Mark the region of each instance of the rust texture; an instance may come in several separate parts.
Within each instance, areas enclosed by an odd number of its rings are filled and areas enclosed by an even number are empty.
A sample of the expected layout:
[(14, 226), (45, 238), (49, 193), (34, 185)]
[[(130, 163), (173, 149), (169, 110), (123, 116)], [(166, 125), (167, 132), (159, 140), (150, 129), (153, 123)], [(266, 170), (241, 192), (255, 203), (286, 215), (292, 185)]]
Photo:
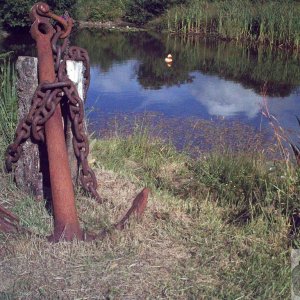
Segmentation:
[(112, 233), (113, 230), (124, 230), (126, 226), (129, 222), (130, 218), (134, 217), (139, 221), (140, 221), (145, 211), (148, 201), (148, 199), (150, 191), (148, 188), (144, 188), (134, 199), (131, 206), (127, 212), (121, 219), (121, 220), (113, 225), (111, 229), (107, 230), (104, 230), (97, 234), (87, 233), (85, 233), (85, 240), (90, 241), (97, 240), (101, 240)]
[[(83, 236), (80, 228), (75, 205), (75, 200), (70, 170), (68, 162), (67, 150), (65, 142), (64, 131), (62, 120), (61, 109), (59, 105), (57, 105), (52, 116), (48, 120), (45, 124), (45, 134), (48, 156), (53, 209), (54, 219), (54, 232), (52, 238), (55, 242), (60, 239), (71, 240), (75, 238), (82, 239)], [(31, 9), (31, 18), (34, 22), (31, 28), (31, 34), (37, 44), (39, 67), (39, 83), (54, 83), (56, 78), (54, 67), (54, 62), (51, 44), (51, 40), (55, 32), (48, 17), (40, 16), (49, 14), (49, 6), (43, 3), (38, 3)], [(69, 26), (71, 29), (72, 23)]]
[[(45, 146), (41, 143), (36, 143), (31, 136), (27, 140), (23, 145), (23, 150), (15, 168), (14, 177), (18, 188), (27, 193), (35, 196), (37, 200), (50, 199), (51, 197), (48, 168), (47, 152)], [(38, 85), (38, 59), (35, 57), (23, 56), (19, 56), (16, 63), (17, 86), (18, 106), (18, 115), (19, 119), (24, 119), (30, 109), (33, 97)], [(64, 128), (72, 179), (74, 187), (78, 185), (79, 171), (77, 159), (74, 153), (73, 144), (72, 124), (68, 116), (68, 106), (66, 105), (61, 107), (64, 120)], [(75, 83), (81, 98), (84, 101), (82, 84), (84, 83), (84, 65), (82, 61), (67, 60), (67, 73), (71, 75)]]
[(0, 231), (10, 233), (16, 233), (20, 231), (19, 221), (18, 217), (6, 209), (4, 207), (0, 206)]
[[(88, 164), (89, 145), (87, 135), (85, 131), (83, 103), (73, 82), (68, 78), (66, 68), (66, 60), (69, 59), (83, 62), (85, 67), (84, 82), (85, 95), (89, 84), (90, 78), (89, 59), (86, 51), (78, 47), (69, 47), (68, 36), (71, 30), (73, 23), (72, 19), (68, 17), (63, 18), (55, 15), (50, 11), (48, 5), (40, 2), (33, 6), (30, 16), (32, 21), (31, 33), (37, 44), (39, 67), (39, 84), (34, 94), (29, 112), (19, 123), (14, 142), (8, 146), (6, 153), (6, 170), (11, 171), (14, 163), (18, 161), (21, 155), (24, 143), (30, 137), (36, 142), (46, 145), (48, 157), (54, 221), (54, 233), (48, 240), (56, 242), (62, 240), (70, 241), (75, 238), (80, 240), (87, 239), (91, 240), (103, 238), (106, 234), (91, 235), (83, 233), (79, 225), (77, 214), (67, 151), (61, 107), (67, 106), (67, 115), (72, 125), (73, 141), (74, 152), (80, 166), (80, 180), (84, 189), (91, 193), (91, 194), (99, 204), (103, 202), (97, 191), (97, 182), (95, 174)], [(146, 187), (135, 198), (131, 207), (121, 220), (113, 226), (113, 229), (122, 230), (133, 214), (140, 220), (146, 207), (149, 191)], [(0, 218), (1, 225), (0, 230), (7, 231), (14, 231), (14, 224), (18, 220), (11, 213), (0, 207), (2, 214)], [(50, 19), (57, 21), (55, 28), (50, 24)], [(57, 42), (63, 39), (62, 43)]]
[(131, 216), (135, 216), (139, 221), (143, 215), (147, 205), (149, 193), (149, 189), (148, 188), (144, 188), (136, 197), (133, 201), (132, 205), (130, 208), (121, 220), (113, 226), (117, 229), (122, 230), (125, 228), (126, 223), (128, 223)]

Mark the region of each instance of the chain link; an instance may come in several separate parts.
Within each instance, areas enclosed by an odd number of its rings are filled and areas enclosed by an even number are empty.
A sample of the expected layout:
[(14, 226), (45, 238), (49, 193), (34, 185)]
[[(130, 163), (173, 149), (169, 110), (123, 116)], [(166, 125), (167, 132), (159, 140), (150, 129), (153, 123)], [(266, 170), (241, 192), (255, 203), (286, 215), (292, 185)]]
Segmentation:
[(44, 125), (54, 113), (56, 107), (65, 101), (69, 109), (69, 117), (72, 125), (73, 141), (72, 139), (75, 156), (81, 166), (80, 175), (80, 180), (83, 188), (93, 196), (97, 202), (101, 203), (102, 200), (97, 191), (97, 180), (94, 172), (90, 167), (88, 163), (89, 145), (84, 123), (84, 111), (83, 102), (79, 95), (76, 87), (72, 81), (67, 77), (66, 60), (82, 61), (84, 68), (84, 99), (86, 96), (90, 81), (90, 70), (89, 57), (87, 51), (79, 47), (73, 46), (69, 47), (69, 38), (64, 38), (61, 44), (59, 41), (63, 30), (58, 24), (55, 33), (52, 39), (52, 46), (56, 76), (55, 83), (41, 83), (37, 88), (33, 97), (30, 110), (27, 116), (19, 122), (16, 132), (14, 142), (8, 146), (6, 153), (5, 164), (7, 171), (11, 171), (14, 163), (18, 161), (22, 152), (22, 146), (30, 136), (37, 142), (45, 142), (45, 138)]

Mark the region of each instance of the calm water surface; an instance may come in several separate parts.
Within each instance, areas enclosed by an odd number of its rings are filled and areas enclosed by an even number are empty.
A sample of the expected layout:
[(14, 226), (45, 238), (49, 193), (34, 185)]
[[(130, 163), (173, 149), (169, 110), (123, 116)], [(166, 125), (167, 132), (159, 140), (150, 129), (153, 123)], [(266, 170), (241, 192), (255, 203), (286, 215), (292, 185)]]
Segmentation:
[[(98, 133), (121, 114), (124, 119), (145, 113), (159, 113), (160, 119), (173, 125), (165, 128), (185, 128), (187, 133), (194, 127), (190, 121), (205, 120), (230, 125), (237, 123), (243, 124), (256, 131), (264, 129), (268, 131), (270, 127), (266, 118), (261, 115), (262, 107), (267, 107), (269, 111), (278, 121), (281, 126), (288, 130), (295, 130), (298, 126), (295, 116), (300, 114), (300, 79), (299, 56), (282, 50), (273, 51), (268, 49), (238, 45), (230, 43), (206, 41), (195, 38), (181, 38), (174, 36), (165, 36), (143, 32), (133, 33), (109, 32), (90, 30), (85, 30), (76, 33), (73, 37), (73, 43), (88, 50), (91, 61), (91, 83), (86, 106), (93, 129)], [(27, 45), (8, 39), (2, 43), (2, 47), (24, 53), (32, 54), (31, 42), (27, 40)], [(172, 53), (174, 61), (169, 67), (164, 60), (168, 53)], [(180, 131), (180, 135), (185, 135), (185, 131)]]

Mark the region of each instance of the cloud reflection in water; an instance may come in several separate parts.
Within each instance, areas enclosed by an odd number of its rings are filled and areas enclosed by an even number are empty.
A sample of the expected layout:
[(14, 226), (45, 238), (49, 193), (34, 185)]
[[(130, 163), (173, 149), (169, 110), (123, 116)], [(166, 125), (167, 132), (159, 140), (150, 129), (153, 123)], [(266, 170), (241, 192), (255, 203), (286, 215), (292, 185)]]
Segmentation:
[[(130, 60), (125, 62), (114, 65), (108, 72), (102, 73), (96, 67), (92, 67), (91, 72), (91, 85), (88, 96), (88, 106), (93, 106), (95, 109), (108, 114), (121, 113), (154, 111), (163, 113), (167, 116), (190, 117), (196, 117), (208, 119), (215, 116), (222, 116), (226, 118), (234, 118), (246, 123), (250, 123), (258, 127), (261, 120), (261, 116), (260, 112), (263, 101), (263, 97), (252, 90), (244, 87), (239, 83), (222, 79), (217, 76), (205, 75), (198, 72), (193, 72), (194, 79), (192, 83), (183, 84), (179, 86), (165, 87), (158, 90), (144, 89), (137, 80), (135, 71), (138, 66), (138, 61), (134, 60)], [(278, 97), (268, 97), (267, 101), (271, 113), (276, 116), (282, 126), (293, 127), (297, 126), (293, 116), (299, 112), (300, 115), (300, 101), (298, 101), (298, 93), (296, 92), (284, 98)]]

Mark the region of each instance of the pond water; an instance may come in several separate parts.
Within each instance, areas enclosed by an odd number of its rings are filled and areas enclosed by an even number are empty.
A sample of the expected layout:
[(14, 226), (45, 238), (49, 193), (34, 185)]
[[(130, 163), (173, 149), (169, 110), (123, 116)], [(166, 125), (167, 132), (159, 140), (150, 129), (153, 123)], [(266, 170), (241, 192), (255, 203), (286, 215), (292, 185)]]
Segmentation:
[[(115, 32), (91, 30), (82, 30), (73, 35), (72, 43), (88, 50), (91, 62), (91, 83), (88, 93), (86, 108), (93, 131), (100, 135), (112, 128), (113, 124), (120, 121), (119, 128), (134, 126), (137, 120), (142, 123), (141, 115), (147, 114), (150, 124), (160, 124), (160, 131), (165, 136), (174, 138), (178, 146), (189, 143), (203, 143), (204, 135), (198, 134), (190, 135), (197, 128), (201, 131), (204, 127), (212, 133), (211, 141), (236, 126), (243, 129), (238, 130), (243, 139), (248, 139), (256, 132), (270, 132), (269, 120), (262, 115), (262, 111), (268, 111), (291, 136), (294, 141), (299, 127), (295, 116), (300, 115), (300, 80), (299, 55), (279, 49), (275, 50), (226, 42), (202, 40), (196, 37), (182, 37), (143, 32)], [(18, 53), (33, 55), (32, 41), (28, 38), (26, 43), (9, 38), (3, 41), (2, 45), (6, 50), (13, 49)], [(173, 62), (168, 67), (165, 58), (169, 52), (173, 55)], [(236, 140), (235, 135), (227, 139)], [(220, 129), (215, 131), (212, 127)]]

